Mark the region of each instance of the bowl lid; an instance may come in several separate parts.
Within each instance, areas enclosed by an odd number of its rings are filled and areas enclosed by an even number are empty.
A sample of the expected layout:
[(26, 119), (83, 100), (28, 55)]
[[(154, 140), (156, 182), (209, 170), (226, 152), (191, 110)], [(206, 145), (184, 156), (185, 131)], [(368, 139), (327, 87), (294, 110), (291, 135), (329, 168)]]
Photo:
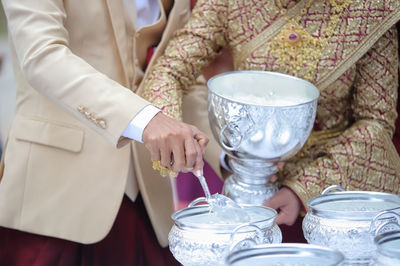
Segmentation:
[(341, 192), (336, 192), (319, 195), (307, 201), (307, 205), (309, 208), (309, 212), (320, 217), (333, 218), (341, 218), (353, 220), (369, 220), (373, 218), (378, 214), (384, 211), (393, 211), (400, 214), (400, 196), (393, 194), (381, 192), (361, 191), (343, 191)]
[(260, 245), (234, 252), (229, 255), (226, 260), (228, 265), (237, 266), (245, 266), (277, 265), (281, 266), (292, 265), (313, 265), (317, 266), (326, 265), (337, 265), (345, 259), (342, 254), (338, 251), (331, 249), (314, 245), (306, 244), (267, 244), (265, 245)]
[[(202, 205), (192, 206), (176, 211), (171, 216), (176, 226), (183, 229), (204, 230), (216, 231), (218, 233), (231, 233), (238, 225), (247, 224), (252, 224), (256, 225), (260, 228), (266, 228), (272, 225), (277, 214), (275, 210), (271, 208), (263, 206), (255, 206), (241, 205), (248, 213), (250, 217), (250, 221), (246, 222), (236, 222), (225, 220), (216, 221), (212, 219), (212, 215), (210, 212), (208, 203)], [(254, 231), (251, 228), (247, 230), (241, 230), (240, 232)]]

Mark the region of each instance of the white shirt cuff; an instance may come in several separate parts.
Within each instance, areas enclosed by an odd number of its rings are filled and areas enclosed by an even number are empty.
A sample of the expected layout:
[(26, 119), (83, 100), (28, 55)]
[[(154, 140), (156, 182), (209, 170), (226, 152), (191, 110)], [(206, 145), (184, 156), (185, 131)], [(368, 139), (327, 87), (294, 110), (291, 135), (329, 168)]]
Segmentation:
[(142, 143), (143, 143), (142, 136), (145, 128), (153, 117), (159, 112), (161, 111), (161, 110), (152, 105), (148, 105), (142, 109), (131, 121), (123, 133), (122, 136), (138, 141)]

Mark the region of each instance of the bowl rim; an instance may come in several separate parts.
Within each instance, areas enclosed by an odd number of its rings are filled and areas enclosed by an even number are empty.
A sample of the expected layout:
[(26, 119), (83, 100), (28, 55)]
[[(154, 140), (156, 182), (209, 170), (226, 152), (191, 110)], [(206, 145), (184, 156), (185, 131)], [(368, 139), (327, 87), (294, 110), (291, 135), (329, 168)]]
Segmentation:
[[(384, 192), (366, 191), (343, 191), (339, 192), (331, 192), (326, 194), (322, 194), (309, 199), (306, 203), (308, 208), (308, 212), (316, 216), (324, 218), (341, 219), (361, 221), (365, 221), (373, 219), (375, 216), (384, 211), (392, 211), (400, 214), (400, 196), (393, 194)], [(378, 210), (362, 210), (358, 211), (350, 210), (329, 210), (323, 209), (320, 205), (324, 203), (331, 202), (349, 201), (350, 200), (363, 200), (373, 202), (379, 202), (386, 203), (388, 202), (398, 204), (398, 206), (393, 208), (389, 208)]]
[[(181, 219), (192, 215), (197, 215), (207, 213), (209, 212), (209, 204), (201, 204), (203, 205), (198, 205), (184, 208), (176, 211), (171, 215), (172, 220), (174, 221), (174, 225), (183, 230), (206, 231), (214, 231), (214, 233), (221, 233), (223, 234), (228, 233), (230, 234), (236, 227), (247, 224), (251, 225), (255, 225), (262, 229), (268, 228), (274, 226), (274, 221), (277, 215), (277, 211), (272, 208), (264, 206), (256, 206), (250, 205), (240, 204), (242, 207), (249, 208), (263, 209), (269, 212), (270, 215), (264, 219), (260, 220), (252, 221), (248, 222), (228, 223), (208, 224), (204, 224), (189, 222), (182, 221)], [(250, 229), (241, 230), (237, 233), (245, 233), (252, 232), (256, 229), (252, 228), (248, 228)]]
[[(206, 84), (207, 84), (208, 91), (216, 95), (221, 98), (228, 100), (228, 101), (246, 105), (251, 105), (255, 106), (273, 108), (271, 107), (282, 108), (291, 108), (309, 104), (318, 100), (320, 93), (317, 87), (312, 83), (308, 81), (301, 78), (286, 74), (278, 72), (269, 71), (253, 70), (237, 70), (235, 71), (230, 71), (215, 75), (208, 80)], [(280, 105), (278, 106), (262, 104), (252, 103), (241, 101), (224, 96), (218, 93), (213, 89), (211, 85), (215, 80), (224, 76), (234, 75), (239, 74), (245, 74), (243, 73), (250, 74), (266, 74), (270, 75), (283, 77), (287, 79), (291, 79), (296, 80), (302, 82), (315, 89), (315, 96), (309, 100), (304, 102), (292, 105)]]
[(278, 244), (266, 244), (258, 245), (248, 248), (236, 251), (228, 255), (226, 259), (226, 264), (230, 265), (237, 262), (262, 255), (268, 255), (282, 257), (293, 255), (308, 257), (313, 255), (320, 256), (329, 256), (333, 260), (331, 265), (336, 265), (340, 263), (344, 260), (344, 255), (339, 251), (328, 247), (324, 247), (316, 245), (311, 244), (299, 243), (282, 243)]

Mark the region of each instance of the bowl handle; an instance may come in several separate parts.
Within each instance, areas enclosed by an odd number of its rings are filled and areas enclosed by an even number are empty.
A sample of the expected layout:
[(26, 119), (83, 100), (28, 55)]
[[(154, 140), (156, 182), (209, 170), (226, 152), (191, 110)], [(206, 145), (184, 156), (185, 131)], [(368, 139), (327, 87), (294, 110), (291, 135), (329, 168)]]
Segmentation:
[(200, 197), (195, 199), (187, 205), (189, 206), (187, 207), (192, 207), (199, 203), (203, 202), (208, 203), (206, 198), (204, 197)]
[(383, 211), (378, 214), (372, 219), (370, 227), (370, 232), (375, 236), (377, 236), (383, 233), (388, 232), (395, 231), (396, 229), (400, 229), (400, 215), (392, 211)]
[(321, 194), (323, 195), (328, 193), (334, 190), (345, 191), (347, 191), (344, 188), (338, 185), (333, 185), (331, 186), (330, 186), (324, 189)]
[(243, 138), (240, 132), (237, 128), (237, 126), (233, 127), (233, 130), (238, 133), (236, 134), (232, 134), (236, 137), (238, 137), (238, 139), (237, 143), (231, 146), (225, 143), (224, 138), (224, 133), (228, 127), (229, 125), (230, 124), (226, 124), (221, 130), (219, 134), (219, 141), (223, 148), (229, 151), (234, 151), (238, 149), (241, 143)]
[[(231, 244), (229, 252), (232, 253), (235, 251), (244, 249), (249, 248), (262, 243), (262, 239), (263, 233), (261, 229), (257, 226), (256, 225), (247, 223), (248, 224), (243, 224), (236, 227), (232, 232), (230, 238), (230, 242)], [(244, 228), (251, 228), (255, 230), (256, 232), (256, 238), (254, 239), (250, 238), (246, 238), (237, 242), (234, 242), (235, 235), (240, 232), (241, 228), (242, 230)]]

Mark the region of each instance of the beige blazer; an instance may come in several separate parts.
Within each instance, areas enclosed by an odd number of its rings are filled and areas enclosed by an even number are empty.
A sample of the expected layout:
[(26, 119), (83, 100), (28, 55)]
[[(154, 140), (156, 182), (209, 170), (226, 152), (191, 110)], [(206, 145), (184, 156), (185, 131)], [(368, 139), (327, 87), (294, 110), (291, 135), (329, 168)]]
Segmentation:
[[(122, 0), (37, 0), (33, 1), (15, 0), (2, 0), (8, 21), (11, 44), (14, 57), (17, 92), (16, 114), (9, 133), (7, 148), (4, 152), (4, 170), (0, 184), (0, 225), (6, 227), (43, 235), (51, 236), (83, 243), (94, 243), (104, 238), (112, 226), (125, 191), (130, 161), (134, 162), (135, 175), (148, 212), (161, 246), (167, 246), (167, 236), (172, 224), (171, 215), (173, 208), (170, 185), (168, 179), (160, 177), (151, 167), (150, 156), (143, 144), (130, 142), (120, 136), (132, 118), (148, 103), (134, 93), (144, 76), (141, 68), (145, 63), (145, 52), (149, 44), (160, 41), (157, 51), (150, 64), (159, 56), (175, 30), (183, 26), (189, 16), (189, 0), (158, 0), (163, 5), (161, 19), (152, 27), (146, 27), (136, 33), (127, 18)], [(206, 111), (190, 110), (186, 112), (193, 121), (199, 119), (208, 133)], [(205, 106), (205, 87), (192, 91), (190, 98), (203, 103), (198, 106)], [(208, 160), (217, 168), (217, 161)]]

